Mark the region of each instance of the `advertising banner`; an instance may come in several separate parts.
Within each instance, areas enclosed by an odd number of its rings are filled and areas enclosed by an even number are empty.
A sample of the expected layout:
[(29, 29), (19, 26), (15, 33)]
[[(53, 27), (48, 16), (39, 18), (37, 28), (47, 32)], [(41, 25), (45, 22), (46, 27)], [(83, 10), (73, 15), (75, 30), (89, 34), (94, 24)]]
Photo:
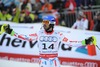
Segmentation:
[[(62, 43), (59, 48), (59, 58), (61, 62), (62, 65), (70, 65), (82, 67), (99, 67), (100, 65), (100, 47), (99, 49), (100, 45), (100, 32), (87, 31), (83, 30), (78, 30), (67, 28), (68, 27), (55, 26), (55, 30), (59, 30), (58, 31), (63, 33), (70, 41), (72, 46), (72, 49), (70, 51), (66, 49), (69, 46), (67, 45)], [(25, 40), (23, 40), (14, 36), (12, 36), (6, 33), (4, 33), (0, 35), (0, 59), (10, 60), (15, 61), (28, 62), (35, 63), (36, 61), (36, 63), (40, 60), (38, 59), (39, 57), (39, 50), (37, 46), (37, 41), (32, 41), (32, 42)], [(36, 23), (38, 24), (10, 24), (11, 28), (16, 32), (19, 34), (23, 34), (27, 36), (30, 34), (34, 36), (36, 36), (38, 32), (42, 27), (41, 23)], [(84, 40), (86, 40), (91, 37), (95, 37), (96, 41), (95, 40), (96, 45), (88, 45), (84, 47), (82, 43), (84, 43)]]

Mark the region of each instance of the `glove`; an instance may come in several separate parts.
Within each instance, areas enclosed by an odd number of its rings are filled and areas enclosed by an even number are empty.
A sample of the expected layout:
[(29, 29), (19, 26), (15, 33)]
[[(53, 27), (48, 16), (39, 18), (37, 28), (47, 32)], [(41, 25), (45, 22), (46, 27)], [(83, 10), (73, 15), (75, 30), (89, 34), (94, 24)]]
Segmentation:
[(11, 29), (9, 24), (3, 24), (1, 27), (0, 35), (1, 34), (5, 32), (9, 34), (11, 34), (12, 30), (13, 29)]
[(91, 43), (92, 41), (92, 37), (87, 38), (89, 39), (82, 40), (82, 45), (85, 46)]
[(0, 34), (4, 33), (5, 31), (4, 26), (7, 26), (7, 24), (3, 24), (2, 26), (1, 24), (1, 29)]
[(93, 36), (89, 37), (89, 38), (82, 41), (82, 45), (86, 45), (84, 44), (88, 45), (92, 43), (92, 44), (96, 45), (96, 37), (94, 36)]
[(86, 43), (86, 44), (90, 44), (93, 40), (92, 37), (87, 38), (89, 39), (85, 39)]

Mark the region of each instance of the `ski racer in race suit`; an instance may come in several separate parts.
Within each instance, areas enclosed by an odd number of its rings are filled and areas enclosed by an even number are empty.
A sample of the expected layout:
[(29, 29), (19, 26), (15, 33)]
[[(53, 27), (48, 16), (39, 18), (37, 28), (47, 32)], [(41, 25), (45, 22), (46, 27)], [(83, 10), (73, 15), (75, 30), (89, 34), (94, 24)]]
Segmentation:
[[(21, 35), (13, 31), (13, 29), (11, 29), (9, 24), (4, 24), (1, 26), (1, 30), (0, 34), (3, 34), (1, 33), (5, 32), (13, 36), (15, 36), (22, 39), (30, 41), (37, 40), (38, 42), (39, 52), (40, 56), (39, 61), (40, 59), (39, 63), (39, 66), (42, 67), (60, 67), (60, 63), (58, 57), (58, 51), (60, 44), (64, 43), (65, 44), (69, 45), (69, 47), (65, 49), (67, 50), (71, 50), (72, 47), (70, 46), (71, 44), (67, 37), (64, 36), (63, 33), (59, 32), (59, 31), (54, 29), (54, 26), (56, 22), (55, 23), (55, 18), (52, 16), (44, 16), (43, 19), (42, 23), (43, 25), (42, 29), (40, 29), (40, 30), (37, 34), (38, 36), (37, 37), (33, 37), (24, 35)], [(88, 38), (90, 39), (86, 39), (82, 41), (83, 45), (87, 44), (91, 42), (91, 38), (93, 42), (93, 37)]]
[[(38, 36), (37, 37), (33, 37), (33, 39), (31, 36), (21, 35), (13, 31), (13, 29), (11, 29), (9, 24), (3, 24), (1, 27), (1, 31), (2, 29), (1, 33), (5, 31), (7, 33), (13, 35), (11, 36), (15, 36), (22, 39), (32, 41), (33, 40), (37, 40), (38, 42), (39, 52), (40, 56), (39, 61), (40, 59), (39, 63), (40, 67), (60, 67), (60, 63), (58, 57), (58, 52), (59, 46), (61, 43), (62, 40), (64, 44), (65, 43), (68, 43), (68, 39), (64, 36), (63, 35), (63, 34), (56, 30), (54, 30), (54, 26), (56, 22), (54, 17), (49, 15), (48, 16), (44, 16), (43, 19), (42, 23), (43, 25), (42, 29), (40, 29), (39, 33), (37, 33)], [(68, 47), (68, 50), (71, 50), (71, 47)]]

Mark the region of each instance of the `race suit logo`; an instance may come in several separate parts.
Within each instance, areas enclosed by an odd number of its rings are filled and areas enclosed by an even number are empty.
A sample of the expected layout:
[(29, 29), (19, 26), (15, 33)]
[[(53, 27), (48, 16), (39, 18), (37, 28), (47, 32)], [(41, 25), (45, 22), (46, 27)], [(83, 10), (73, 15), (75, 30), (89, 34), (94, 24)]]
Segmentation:
[(57, 37), (53, 36), (42, 36), (38, 39), (42, 42), (57, 42), (58, 38), (57, 40)]

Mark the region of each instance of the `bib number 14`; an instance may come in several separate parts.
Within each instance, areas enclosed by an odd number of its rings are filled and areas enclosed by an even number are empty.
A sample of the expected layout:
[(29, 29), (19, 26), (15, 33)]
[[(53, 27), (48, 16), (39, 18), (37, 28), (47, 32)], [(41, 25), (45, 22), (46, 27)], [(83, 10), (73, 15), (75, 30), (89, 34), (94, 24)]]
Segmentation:
[(44, 50), (49, 49), (54, 49), (54, 44), (51, 44), (51, 45), (47, 47), (47, 46), (44, 42), (43, 45), (42, 43), (43, 47)]

